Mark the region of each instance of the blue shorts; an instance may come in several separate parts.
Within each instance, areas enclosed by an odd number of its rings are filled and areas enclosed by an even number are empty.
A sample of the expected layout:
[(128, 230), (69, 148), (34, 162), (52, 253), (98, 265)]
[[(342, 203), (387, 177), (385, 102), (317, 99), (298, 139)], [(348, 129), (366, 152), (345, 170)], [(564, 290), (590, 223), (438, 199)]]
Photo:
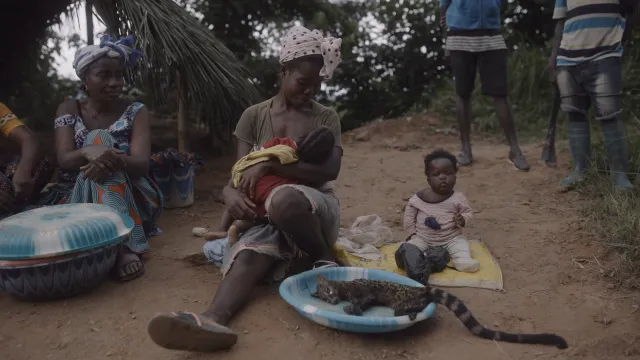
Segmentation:
[(622, 78), (621, 71), (621, 57), (609, 57), (603, 59), (571, 66), (557, 66), (557, 82), (561, 97), (561, 109), (568, 113), (578, 113), (588, 116), (588, 112), (592, 103), (594, 104), (597, 120), (606, 120), (615, 118), (622, 112), (621, 103)]

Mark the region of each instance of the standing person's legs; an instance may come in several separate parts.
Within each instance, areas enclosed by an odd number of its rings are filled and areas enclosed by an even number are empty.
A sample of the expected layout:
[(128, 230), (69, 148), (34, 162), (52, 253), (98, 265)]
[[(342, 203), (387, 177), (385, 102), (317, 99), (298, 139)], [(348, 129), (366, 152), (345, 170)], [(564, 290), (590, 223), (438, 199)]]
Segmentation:
[(561, 181), (561, 191), (567, 191), (573, 189), (583, 181), (590, 161), (591, 150), (590, 137), (590, 128), (588, 120), (588, 113), (590, 106), (590, 100), (587, 91), (583, 88), (582, 83), (583, 65), (577, 65), (573, 66), (561, 66), (557, 68), (557, 83), (561, 98), (561, 107), (563, 111), (567, 113), (568, 122), (567, 125), (570, 149), (573, 165), (573, 171)]
[(480, 53), (478, 65), (480, 76), (482, 91), (484, 95), (492, 96), (497, 117), (504, 132), (508, 143), (510, 147), (509, 159), (516, 169), (525, 171), (529, 170), (529, 165), (519, 146), (514, 124), (512, 109), (508, 97), (508, 75), (507, 71), (508, 59), (506, 50), (494, 50)]
[(604, 136), (605, 146), (609, 167), (614, 185), (618, 189), (630, 189), (634, 187), (629, 180), (627, 175), (628, 157), (626, 147), (626, 138), (623, 124), (620, 116), (622, 112), (621, 103), (622, 78), (621, 73), (621, 60), (618, 56), (595, 61), (590, 67), (591, 73), (585, 84), (596, 110), (596, 120), (601, 120)]
[(454, 78), (455, 88), (457, 96), (457, 119), (460, 131), (461, 151), (458, 158), (459, 165), (466, 166), (471, 165), (473, 160), (470, 138), (471, 128), (471, 96), (474, 89), (478, 58), (478, 54), (473, 52), (463, 51), (450, 51), (450, 64)]

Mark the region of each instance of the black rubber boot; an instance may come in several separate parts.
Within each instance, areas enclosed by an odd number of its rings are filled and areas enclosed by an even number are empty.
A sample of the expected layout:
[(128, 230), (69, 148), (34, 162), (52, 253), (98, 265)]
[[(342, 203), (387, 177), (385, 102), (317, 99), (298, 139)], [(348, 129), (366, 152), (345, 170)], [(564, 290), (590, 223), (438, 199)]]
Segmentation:
[(584, 119), (584, 121), (571, 121), (571, 116), (582, 116), (577, 114), (569, 114), (568, 131), (570, 150), (573, 162), (573, 171), (566, 177), (562, 180), (561, 185), (566, 191), (574, 188), (584, 180), (590, 160), (591, 152), (591, 143), (589, 122)]
[(619, 118), (602, 121), (606, 154), (612, 179), (615, 187), (620, 190), (632, 189), (633, 187), (627, 175), (628, 159), (626, 148), (626, 138), (624, 128), (622, 122)]
[(426, 260), (423, 252), (416, 246), (408, 243), (403, 243), (395, 253), (395, 259), (397, 267), (406, 271), (408, 277), (425, 285), (427, 284), (431, 273), (430, 271), (430, 267)]

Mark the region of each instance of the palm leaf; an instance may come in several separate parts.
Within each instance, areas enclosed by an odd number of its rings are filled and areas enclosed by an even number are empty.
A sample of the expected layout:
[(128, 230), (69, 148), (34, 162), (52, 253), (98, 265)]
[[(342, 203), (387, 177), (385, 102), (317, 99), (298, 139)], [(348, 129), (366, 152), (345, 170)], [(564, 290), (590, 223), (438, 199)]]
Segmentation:
[(145, 85), (145, 89), (157, 105), (164, 103), (168, 96), (169, 85), (175, 81), (177, 71), (180, 75), (182, 91), (180, 93), (188, 107), (194, 108), (199, 107), (208, 123), (211, 132), (221, 140), (229, 141), (234, 125), (244, 109), (259, 100), (258, 92), (249, 80), (249, 74), (232, 53), (202, 24), (184, 9), (171, 0), (94, 0), (94, 6), (97, 14), (107, 27), (109, 33), (119, 36), (134, 35), (140, 50), (146, 55), (143, 63), (133, 75)]

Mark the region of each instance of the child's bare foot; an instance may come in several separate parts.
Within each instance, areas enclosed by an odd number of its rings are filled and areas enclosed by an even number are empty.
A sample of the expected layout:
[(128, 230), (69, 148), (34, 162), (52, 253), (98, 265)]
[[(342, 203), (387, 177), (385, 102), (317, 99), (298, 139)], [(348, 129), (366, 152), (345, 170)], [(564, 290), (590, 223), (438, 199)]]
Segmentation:
[(210, 231), (206, 233), (205, 233), (203, 237), (207, 240), (209, 241), (212, 240), (216, 240), (225, 238), (227, 236), (227, 232), (221, 231)]
[(230, 226), (230, 227), (227, 234), (228, 234), (228, 246), (230, 247), (234, 245), (238, 240), (238, 229), (236, 225), (237, 224), (234, 224)]

